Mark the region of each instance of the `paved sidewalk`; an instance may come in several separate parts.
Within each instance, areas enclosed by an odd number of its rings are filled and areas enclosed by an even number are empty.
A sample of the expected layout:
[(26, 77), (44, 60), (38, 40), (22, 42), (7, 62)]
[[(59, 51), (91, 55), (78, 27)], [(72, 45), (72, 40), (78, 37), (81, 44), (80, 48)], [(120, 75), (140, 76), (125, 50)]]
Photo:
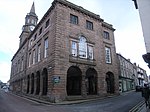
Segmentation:
[(145, 102), (144, 104), (141, 108), (139, 112), (150, 112), (150, 109), (146, 108)]

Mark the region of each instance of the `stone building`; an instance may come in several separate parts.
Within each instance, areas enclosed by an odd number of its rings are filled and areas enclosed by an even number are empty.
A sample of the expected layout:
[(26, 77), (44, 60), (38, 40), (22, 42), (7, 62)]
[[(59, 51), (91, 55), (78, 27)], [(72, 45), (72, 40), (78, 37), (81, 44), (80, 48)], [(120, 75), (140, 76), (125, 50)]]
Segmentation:
[(143, 88), (144, 84), (144, 83), (148, 83), (148, 77), (146, 71), (142, 68), (138, 66), (137, 67), (137, 84), (138, 86), (142, 86)]
[(121, 92), (125, 92), (135, 89), (135, 78), (136, 72), (134, 71), (134, 67), (132, 63), (131, 63), (129, 59), (124, 58), (121, 54), (117, 54), (119, 64), (117, 65), (121, 65), (119, 67), (119, 89), (120, 87), (119, 91)]
[(34, 3), (30, 11), (26, 16), (25, 21), (22, 32), (20, 36), (20, 45), (18, 50), (12, 59), (11, 75), (10, 79), (10, 83), (13, 92), (20, 93), (31, 96), (38, 97), (36, 98), (42, 97), (46, 98), (52, 102), (59, 102), (75, 96), (78, 96), (86, 99), (90, 97), (99, 97), (111, 94), (119, 94), (118, 75), (118, 69), (116, 51), (114, 37), (114, 33), (115, 29), (111, 25), (107, 23), (97, 15), (81, 7), (71, 3), (65, 0), (53, 0), (52, 5), (44, 15), (37, 25), (38, 16), (35, 13)]
[(118, 67), (119, 75), (119, 92), (122, 93), (120, 92), (125, 92), (133, 90), (137, 87), (135, 86), (142, 86), (143, 88), (144, 84), (144, 83), (148, 83), (148, 78), (145, 70), (140, 67), (139, 68), (139, 64), (137, 67), (136, 63), (131, 63), (130, 59), (127, 59), (120, 54), (117, 54), (118, 61), (119, 69)]

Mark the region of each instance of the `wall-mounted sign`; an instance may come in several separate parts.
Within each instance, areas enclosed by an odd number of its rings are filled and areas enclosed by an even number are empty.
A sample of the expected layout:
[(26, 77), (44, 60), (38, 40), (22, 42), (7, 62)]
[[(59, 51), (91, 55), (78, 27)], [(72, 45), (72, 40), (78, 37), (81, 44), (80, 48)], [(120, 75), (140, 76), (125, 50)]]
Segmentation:
[(53, 76), (53, 83), (59, 83), (60, 81), (60, 76)]

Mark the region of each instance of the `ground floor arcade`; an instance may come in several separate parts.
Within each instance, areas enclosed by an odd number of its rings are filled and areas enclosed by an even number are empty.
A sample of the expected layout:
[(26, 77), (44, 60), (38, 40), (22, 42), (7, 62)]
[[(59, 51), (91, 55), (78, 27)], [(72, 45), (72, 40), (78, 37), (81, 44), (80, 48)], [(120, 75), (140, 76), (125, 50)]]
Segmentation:
[[(20, 78), (20, 79), (13, 81), (10, 83), (13, 92), (27, 94), (27, 95), (42, 96), (52, 97), (50, 101), (55, 102), (54, 99), (56, 100), (55, 96), (56, 93), (57, 95), (57, 101), (65, 100), (65, 97), (70, 96), (83, 96), (85, 97), (89, 95), (100, 95), (109, 93), (110, 94), (114, 94), (115, 92), (115, 78), (114, 73), (113, 73), (110, 71), (106, 72), (104, 77), (100, 77), (100, 73), (99, 75), (95, 68), (90, 67), (87, 69), (83, 70), (77, 66), (70, 66), (66, 72), (66, 74), (62, 76), (63, 75), (58, 76), (54, 75), (51, 74), (48, 68), (45, 68), (43, 69), (30, 74), (25, 75), (25, 76)], [(61, 96), (58, 97), (58, 94), (59, 95)], [(62, 91), (62, 95), (61, 93)]]

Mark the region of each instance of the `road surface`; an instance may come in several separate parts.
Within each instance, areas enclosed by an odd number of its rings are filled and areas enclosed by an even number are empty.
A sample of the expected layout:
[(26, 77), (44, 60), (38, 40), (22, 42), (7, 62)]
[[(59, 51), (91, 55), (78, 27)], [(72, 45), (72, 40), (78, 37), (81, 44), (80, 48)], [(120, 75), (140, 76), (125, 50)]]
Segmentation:
[(143, 100), (143, 99), (140, 92), (132, 92), (109, 98), (104, 99), (85, 102), (77, 104), (65, 105), (48, 105), (44, 104), (29, 100), (25, 98), (19, 97), (15, 95), (9, 93), (3, 92), (5, 91), (0, 90), (0, 112), (129, 112), (129, 110), (141, 101)]

